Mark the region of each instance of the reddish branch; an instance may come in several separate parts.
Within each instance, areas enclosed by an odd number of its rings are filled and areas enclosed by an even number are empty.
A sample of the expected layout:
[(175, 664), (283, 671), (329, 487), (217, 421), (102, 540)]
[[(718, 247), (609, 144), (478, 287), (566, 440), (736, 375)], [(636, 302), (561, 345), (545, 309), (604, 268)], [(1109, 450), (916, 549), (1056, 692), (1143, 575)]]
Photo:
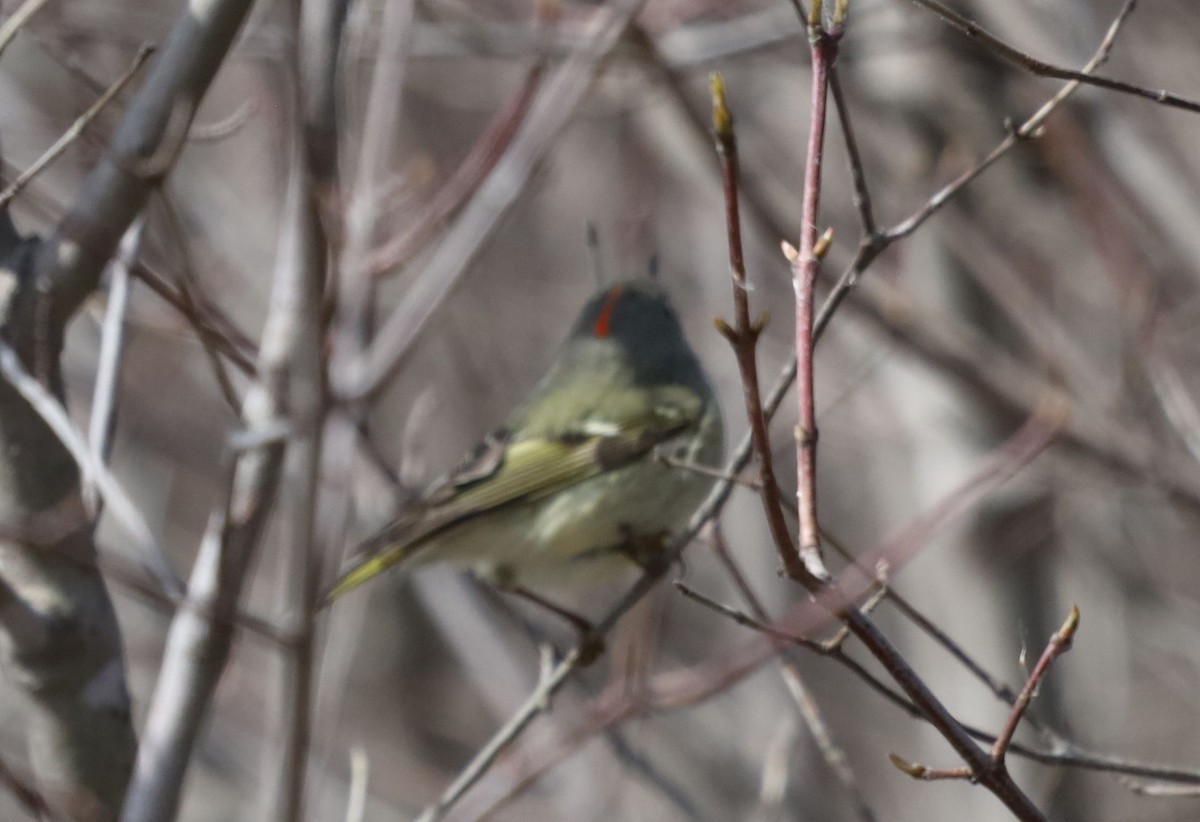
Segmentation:
[(400, 268), (412, 259), (437, 233), (439, 229), (476, 191), (508, 150), (540, 87), (546, 64), (545, 59), (539, 59), (528, 72), (519, 90), (497, 113), (456, 170), (426, 206), (421, 209), (420, 217), (398, 233), (383, 246), (370, 253), (367, 266), (372, 276), (383, 276)]
[(815, 285), (819, 259), (817, 252), (818, 231), (817, 227), (824, 148), (824, 138), (828, 96), (829, 68), (836, 59), (841, 30), (840, 20), (828, 31), (821, 22), (821, 2), (814, 2), (808, 23), (812, 57), (812, 101), (809, 140), (806, 158), (802, 216), (798, 257), (793, 261), (796, 302), (796, 349), (798, 365), (798, 398), (797, 453), (799, 529), (799, 555), (811, 578), (828, 579), (820, 553), (820, 540), (816, 509), (816, 457), (817, 435), (814, 392), (813, 356), (815, 341), (813, 335)]
[[(871, 620), (853, 605), (854, 600), (831, 581), (820, 554), (820, 541), (816, 510), (816, 437), (813, 355), (814, 351), (814, 294), (817, 269), (822, 251), (817, 228), (824, 149), (824, 136), (831, 67), (836, 58), (846, 9), (845, 0), (838, 0), (831, 27), (824, 26), (821, 3), (814, 3), (809, 19), (809, 37), (812, 55), (813, 95), (803, 198), (803, 214), (799, 249), (793, 260), (796, 297), (796, 345), (798, 376), (799, 423), (797, 429), (799, 548), (797, 563), (790, 543), (776, 541), (787, 572), (841, 618), (849, 629), (884, 667), (926, 719), (932, 723), (966, 763), (965, 770), (1002, 801), (1020, 820), (1043, 820), (1041, 812), (988, 753), (980, 748)], [(739, 357), (754, 357), (753, 342), (749, 337), (734, 347), (745, 350)], [(717, 118), (718, 132), (730, 124), (727, 116)], [(741, 260), (731, 248), (731, 258), (736, 272)], [(726, 188), (729, 192), (729, 164), (726, 158)], [(753, 384), (746, 384), (747, 394), (753, 394)]]
[(739, 165), (732, 114), (728, 108), (722, 76), (714, 74), (711, 79), (713, 118), (717, 150), (721, 163), (725, 197), (730, 267), (733, 287), (734, 323), (732, 327), (721, 319), (716, 321), (717, 328), (730, 343), (736, 358), (743, 386), (743, 392), (754, 452), (759, 464), (761, 483), (760, 495), (773, 541), (776, 545), (788, 576), (795, 579), (806, 579), (810, 576), (798, 553), (784, 548), (791, 545), (791, 538), (784, 516), (780, 491), (774, 470), (767, 423), (763, 410), (757, 362), (757, 343), (767, 319), (766, 313), (751, 322), (741, 235), (738, 191)]
[[(1069, 650), (1080, 621), (1080, 613), (1077, 607), (1073, 606), (1069, 615), (1060, 628), (1051, 638), (1017, 699), (1002, 731), (997, 737), (991, 750), (987, 767), (990, 773), (1000, 776), (1007, 776), (1006, 756), (1017, 728), (1039, 685), (1055, 660)], [(889, 758), (896, 767), (916, 779), (929, 780), (959, 779), (963, 780), (980, 779), (978, 770), (970, 767), (930, 768), (922, 764), (911, 762), (893, 753)]]

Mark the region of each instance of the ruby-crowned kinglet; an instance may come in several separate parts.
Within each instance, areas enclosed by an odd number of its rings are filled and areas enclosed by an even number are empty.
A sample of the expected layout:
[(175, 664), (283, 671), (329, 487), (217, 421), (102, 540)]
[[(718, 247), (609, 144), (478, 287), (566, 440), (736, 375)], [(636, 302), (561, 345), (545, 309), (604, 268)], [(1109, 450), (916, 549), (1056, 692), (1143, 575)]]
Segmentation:
[(661, 455), (708, 466), (719, 460), (724, 442), (719, 403), (660, 285), (640, 279), (615, 285), (595, 295), (586, 305), (552, 365), (526, 401), (455, 470), (365, 544), (360, 557), (327, 593), (328, 602), (394, 565), (446, 561), (465, 566), (502, 586), (542, 589), (569, 586), (647, 561), (646, 546), (662, 546), (662, 537), (683, 524), (713, 484), (709, 476), (662, 460)]

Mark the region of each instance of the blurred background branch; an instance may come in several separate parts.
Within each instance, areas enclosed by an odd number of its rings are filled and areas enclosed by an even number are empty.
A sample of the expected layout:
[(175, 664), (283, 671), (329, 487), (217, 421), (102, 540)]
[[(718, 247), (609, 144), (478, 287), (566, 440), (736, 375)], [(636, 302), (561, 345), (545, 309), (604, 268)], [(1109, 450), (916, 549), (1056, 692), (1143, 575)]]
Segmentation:
[[(829, 570), (855, 603), (874, 596), (870, 618), (966, 735), (986, 746), (1016, 727), (1004, 764), (1031, 802), (1055, 820), (1193, 820), (1200, 665), (1197, 435), (1200, 178), (1194, 36), (1200, 14), (1190, 3), (851, 1), (831, 71), (820, 210), (800, 217), (813, 70), (807, 23), (783, 0), (650, 0), (638, 2), (300, 0), (280, 3), (7, 2), (0, 90), (8, 212), (0, 223), (0, 324), (6, 368), (0, 383), (0, 645), (6, 679), (0, 711), (0, 818), (115, 819), (133, 763), (135, 726), (146, 738), (125, 818), (207, 820), (428, 818), (1007, 819), (1012, 815), (976, 786), (906, 780), (886, 757), (960, 767), (857, 640), (826, 628), (828, 614), (779, 571), (776, 544), (796, 545), (796, 507), (780, 503), (765, 519), (759, 493), (794, 500), (794, 297), (780, 243), (803, 222), (815, 276), (812, 430), (822, 430), (809, 478)], [(444, 567), (390, 576), (323, 618), (314, 596), (348, 548), (454, 462), (528, 392), (595, 280), (657, 269), (723, 398), (732, 452), (721, 466), (676, 466), (724, 478), (675, 549), (690, 600), (647, 578), (578, 603), (609, 636), (610, 655), (588, 668), (537, 612), (503, 610)], [(1023, 649), (1040, 647), (1077, 601), (1085, 626), (1015, 723)], [(707, 126), (711, 69), (721, 70), (738, 115), (738, 169), (721, 171)], [(107, 285), (104, 269), (139, 214), (141, 238)], [(730, 313), (729, 264), (735, 272), (734, 357), (709, 318)], [(746, 415), (749, 358), (770, 384)], [(737, 193), (738, 253), (731, 259), (726, 208)], [(152, 63), (135, 70), (142, 43), (161, 44)], [(751, 675), (783, 654), (783, 677)], [(185, 596), (169, 568), (192, 568)]]

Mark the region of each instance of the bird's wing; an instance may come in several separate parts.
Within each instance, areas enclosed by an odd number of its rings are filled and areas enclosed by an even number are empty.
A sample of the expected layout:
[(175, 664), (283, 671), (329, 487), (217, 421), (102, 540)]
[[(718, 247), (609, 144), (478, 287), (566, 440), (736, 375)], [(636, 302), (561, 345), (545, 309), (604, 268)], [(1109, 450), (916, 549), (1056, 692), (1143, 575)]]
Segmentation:
[(433, 487), (416, 508), (399, 516), (361, 546), (360, 558), (334, 585), (325, 598), (327, 603), (415, 553), (427, 539), (460, 522), (506, 506), (538, 500), (581, 481), (624, 466), (644, 456), (656, 446), (683, 433), (700, 418), (696, 403), (678, 403), (665, 400), (640, 413), (609, 420), (588, 419), (575, 428), (550, 438), (528, 438), (514, 441), (504, 429), (488, 437), (453, 473)]

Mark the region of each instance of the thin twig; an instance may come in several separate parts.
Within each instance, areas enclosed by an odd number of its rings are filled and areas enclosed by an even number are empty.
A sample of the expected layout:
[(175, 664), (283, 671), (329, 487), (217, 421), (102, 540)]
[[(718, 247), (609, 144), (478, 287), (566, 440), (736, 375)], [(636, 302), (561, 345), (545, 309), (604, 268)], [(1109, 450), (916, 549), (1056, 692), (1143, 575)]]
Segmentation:
[[(306, 96), (305, 117), (306, 155), (312, 163), (313, 193), (324, 200), (350, 196), (343, 215), (339, 208), (326, 215), (333, 280), (328, 291), (335, 300), (325, 378), (329, 386), (347, 377), (361, 362), (375, 325), (375, 298), (380, 282), (370, 274), (367, 262), (377, 232), (384, 199), (384, 187), (400, 125), (401, 108), (395, 97), (404, 86), (415, 8), (413, 0), (397, 0), (386, 5), (378, 22), (380, 37), (367, 83), (362, 142), (353, 163), (354, 174), (342, 179), (339, 164), (341, 149), (334, 96), (345, 93), (338, 75), (338, 48), (351, 52), (357, 44), (328, 39), (344, 29), (365, 34), (365, 29), (341, 18), (343, 14), (372, 15), (371, 7), (359, 3), (339, 10), (306, 3), (301, 20), (306, 51), (313, 50), (325, 57), (314, 66), (300, 60), (299, 69), (312, 86), (300, 85)], [(315, 525), (322, 544), (345, 545), (355, 506), (352, 491), (355, 471), (363, 466), (352, 445), (361, 439), (369, 404), (357, 401), (325, 419), (323, 485), (337, 490), (324, 495), (321, 518)], [(339, 705), (343, 699), (355, 637), (365, 630), (363, 610), (346, 614), (355, 624), (343, 620), (330, 627), (320, 665), (331, 673), (319, 690), (327, 706)], [(314, 737), (332, 738), (337, 712), (332, 710), (314, 716)], [(334, 754), (330, 747), (321, 753), (326, 760)]]
[(500, 109), (455, 171), (427, 204), (423, 205), (416, 218), (382, 246), (371, 253), (368, 266), (373, 276), (381, 276), (397, 270), (408, 262), (425, 246), (438, 230), (473, 194), (502, 157), (514, 138), (539, 88), (546, 66), (544, 58), (539, 58), (529, 70), (517, 93)]
[(245, 375), (253, 377), (256, 373), (254, 358), (257, 354), (257, 348), (252, 344), (247, 346), (242, 334), (232, 326), (216, 306), (199, 299), (193, 294), (190, 287), (177, 287), (155, 269), (140, 261), (134, 268), (134, 274), (155, 294), (180, 313), (201, 339), (201, 344), (213, 348)]
[(405, 298), (384, 323), (371, 347), (354, 367), (334, 373), (334, 393), (345, 399), (359, 399), (379, 389), (400, 364), (438, 305), (442, 302), (520, 196), (537, 165), (580, 105), (596, 76), (645, 0), (625, 0), (618, 4), (596, 9), (586, 40), (541, 89), (509, 147), (448, 230), (417, 280), (407, 290)]
[(34, 163), (0, 193), (0, 208), (4, 208), (31, 181), (64, 152), (83, 132), (108, 104), (123, 90), (154, 51), (153, 47), (143, 46), (137, 53), (129, 66), (105, 91)]
[(1133, 793), (1144, 796), (1156, 797), (1189, 798), (1200, 796), (1200, 786), (1191, 785), (1159, 784), (1136, 781), (1128, 778), (1124, 778), (1119, 781)]
[[(1185, 791), (1200, 790), (1200, 771), (1152, 765), (1087, 751), (1063, 740), (1053, 740), (1050, 750), (1041, 750), (1014, 742), (1009, 743), (1008, 751), (1041, 764), (1179, 783)], [(760, 632), (778, 642), (787, 642), (832, 659), (847, 669), (883, 698), (915, 719), (929, 721), (920, 709), (901, 693), (891, 688), (847, 655), (841, 647), (831, 647), (757, 620), (746, 614), (717, 602), (684, 586), (676, 585), (685, 596), (744, 627)], [(714, 676), (710, 670), (695, 672), (677, 671), (661, 674), (656, 678), (669, 684), (653, 681), (641, 699), (638, 713), (620, 716), (622, 721), (654, 711), (675, 710), (689, 707), (726, 691), (734, 681), (727, 676)], [(962, 726), (973, 739), (990, 746), (995, 744), (998, 737), (968, 725)], [(739, 663), (737, 674), (746, 676), (752, 669)], [(680, 682), (688, 682), (687, 687), (681, 687)]]
[[(961, 15), (935, 0), (911, 0), (916, 4), (930, 10), (956, 29), (985, 46), (988, 50), (1038, 76), (1060, 79), (1144, 98), (1163, 105), (1200, 114), (1200, 102), (1163, 90), (1157, 90), (1113, 79), (1094, 76), (1087, 71), (1075, 71), (1044, 62), (1013, 47), (989, 32), (977, 23)], [(1121, 16), (1127, 15), (1138, 0), (1128, 0)]]
[(809, 38), (811, 49), (812, 71), (810, 123), (802, 198), (802, 218), (797, 255), (792, 264), (796, 305), (795, 349), (798, 366), (798, 420), (796, 429), (797, 495), (799, 517), (798, 556), (804, 567), (793, 571), (790, 547), (777, 546), (790, 576), (811, 590), (830, 577), (820, 554), (820, 535), (817, 517), (816, 453), (817, 443), (813, 358), (815, 349), (814, 324), (815, 285), (820, 257), (817, 251), (819, 207), (822, 181), (829, 69), (836, 61), (842, 31), (839, 27), (828, 31), (821, 19), (822, 5), (818, 0), (811, 7), (809, 17)]
[(241, 407), (242, 398), (234, 387), (228, 368), (220, 356), (220, 348), (239, 356), (235, 365), (248, 374), (254, 374), (254, 364), (248, 357), (257, 355), (257, 348), (215, 304), (205, 295), (201, 281), (196, 275), (188, 232), (184, 230), (182, 218), (176, 206), (169, 186), (164, 186), (156, 198), (161, 207), (166, 233), (174, 245), (178, 255), (178, 286), (174, 291), (178, 298), (177, 304), (171, 302), (183, 315), (195, 332), (222, 396), (235, 414)]
[(749, 298), (741, 236), (738, 187), (739, 183), (739, 161), (732, 113), (728, 105), (723, 77), (713, 73), (711, 80), (714, 131), (717, 151), (721, 166), (726, 208), (727, 239), (734, 308), (734, 325), (718, 320), (716, 326), (732, 347), (739, 368), (748, 423), (755, 454), (759, 467), (761, 485), (760, 494), (766, 520), (781, 559), (792, 578), (804, 578), (808, 571), (797, 553), (791, 549), (792, 539), (784, 518), (778, 482), (775, 473), (767, 423), (763, 412), (758, 373), (757, 344), (766, 322), (765, 314), (756, 321), (750, 319)]
[(14, 38), (20, 29), (38, 12), (46, 5), (49, 0), (26, 0), (0, 27), (0, 56)]
[(300, 822), (303, 818), (312, 734), (316, 647), (314, 602), (321, 569), (316, 525), (324, 426), (329, 407), (326, 401), (324, 331), (321, 320), (321, 300), (326, 280), (326, 240), (317, 210), (314, 177), (304, 142), (305, 124), (300, 90), (302, 41), (298, 9), (290, 9), (293, 43), (287, 54), (286, 105), (290, 106), (290, 172), (278, 243), (277, 277), (284, 277), (283, 271), (294, 270), (298, 278), (292, 298), (293, 348), (286, 402), (295, 425), (284, 459), (281, 504), (287, 551), (280, 593), (284, 610), (296, 625), (296, 639), (280, 662), (278, 729), (280, 774), (265, 818), (282, 822)]
[(350, 789), (348, 793), (345, 822), (363, 822), (366, 813), (370, 768), (370, 761), (364, 748), (357, 746), (350, 750)]
[(1077, 606), (1072, 606), (1071, 611), (1061, 627), (1051, 638), (1021, 691), (1005, 725), (993, 746), (992, 757), (998, 766), (1004, 766), (1005, 757), (1013, 737), (1041, 682), (1045, 677), (1054, 661), (1070, 649), (1080, 621), (1080, 612)]
[[(110, 458), (116, 421), (118, 388), (125, 347), (126, 316), (130, 297), (130, 270), (139, 252), (145, 217), (139, 217), (131, 225), (121, 243), (118, 254), (110, 268), (110, 284), (96, 373), (88, 432), (88, 439), (93, 457), (98, 464), (106, 464)], [(100, 510), (100, 501), (93, 485), (87, 483), (84, 488), (85, 499), (98, 518)]]
[(664, 451), (657, 450), (652, 453), (652, 458), (657, 460), (670, 467), (712, 478), (726, 480), (755, 491), (761, 491), (762, 482), (739, 475), (727, 475), (722, 468), (704, 465), (689, 460), (676, 457)]
[[(1069, 649), (1079, 623), (1079, 609), (1073, 606), (1071, 612), (1058, 631), (1052, 636), (1034, 669), (1029, 676), (1001, 732), (994, 741), (987, 766), (995, 774), (1006, 774), (1006, 755), (1011, 746), (1013, 736), (1040, 683), (1055, 660)], [(897, 768), (915, 779), (930, 781), (937, 780), (980, 780), (980, 772), (973, 764), (968, 767), (932, 768), (908, 760), (892, 752), (888, 757)]]
[(861, 154), (852, 124), (847, 101), (842, 88), (838, 66), (834, 64), (829, 71), (829, 87), (833, 96), (845, 147), (851, 176), (853, 199), (864, 235), (869, 238), (874, 237), (878, 229)]
[(38, 310), (45, 311), (49, 334), (59, 336), (72, 315), (96, 287), (103, 268), (127, 228), (170, 167), (186, 139), (187, 128), (251, 5), (250, 0), (214, 0), (201, 4), (193, 4), (178, 16), (166, 43), (126, 111), (106, 153), (94, 167), (72, 203), (69, 212), (40, 247), (33, 267), (46, 293)]
[[(1019, 127), (1012, 131), (981, 160), (934, 194), (913, 214), (888, 229), (876, 232), (869, 231), (864, 222), (864, 235), (853, 260), (844, 271), (824, 301), (814, 323), (814, 334), (819, 334), (829, 322), (845, 298), (856, 287), (860, 275), (894, 242), (910, 235), (963, 189), (1020, 143), (1037, 137), (1045, 121), (1062, 102), (1077, 90), (1081, 82), (1077, 77), (1066, 84)], [(1087, 77), (1106, 61), (1118, 34), (1138, 0), (1126, 0), (1091, 59), (1079, 73)], [(863, 176), (860, 163), (855, 176)], [(855, 152), (850, 152), (850, 160), (854, 162)]]
[(144, 517), (119, 482), (105, 465), (94, 458), (82, 433), (77, 430), (62, 403), (23, 367), (17, 354), (6, 342), (0, 341), (0, 372), (42, 418), (59, 439), (76, 462), (86, 481), (93, 484), (113, 515), (133, 540), (150, 572), (167, 591), (181, 595), (184, 589), (183, 583), (172, 567)]
[[(750, 318), (748, 290), (741, 236), (738, 190), (739, 175), (737, 145), (732, 113), (728, 106), (723, 78), (715, 73), (711, 78), (714, 130), (724, 186), (729, 257), (734, 307), (734, 326), (718, 320), (717, 327), (733, 348), (740, 372), (751, 436), (760, 471), (760, 494), (771, 535), (792, 578), (802, 578), (809, 572), (798, 554), (791, 550), (792, 540), (784, 517), (781, 495), (774, 469), (767, 424), (763, 412), (757, 361), (757, 343), (765, 324), (765, 316), (754, 323)], [(785, 664), (783, 668), (785, 683), (828, 764), (843, 783), (856, 805), (860, 818), (870, 821), (874, 816), (858, 788), (856, 779), (843, 753), (833, 740), (816, 704), (797, 670)], [(765, 612), (747, 586), (742, 591), (761, 620), (766, 618)], [(713, 524), (714, 541), (720, 545), (720, 529)], [(727, 552), (719, 550), (728, 568), (731, 564)], [(739, 573), (733, 577), (745, 585)]]
[[(911, 622), (946, 650), (1000, 699), (1011, 706), (1016, 701), (1017, 692), (992, 676), (944, 631), (912, 604), (909, 600), (898, 593), (891, 584), (882, 588), (883, 596), (890, 602)], [(822, 531), (822, 536), (824, 541), (846, 560), (859, 566), (862, 573), (868, 573), (858, 558), (854, 555), (837, 539), (826, 531)], [(1039, 730), (1046, 731), (1040, 725)]]
[[(121, 817), (122, 822), (156, 822), (176, 816), (186, 771), (210, 703), (231, 651), (234, 633), (227, 619), (234, 614), (274, 501), (284, 455), (284, 442), (273, 439), (237, 454), (232, 461), (225, 498), (214, 508), (190, 577), (187, 597), (201, 608), (182, 608), (172, 621), (159, 677), (146, 718), (141, 744)], [(242, 421), (248, 432), (270, 430), (287, 418), (287, 387), (297, 354), (297, 337), (304, 320), (297, 316), (307, 285), (303, 269), (277, 261), (271, 297), (259, 352), (258, 381), (248, 390), (242, 409)], [(160, 60), (169, 63), (160, 75), (158, 63), (145, 88), (159, 94), (178, 85), (205, 88), (247, 9), (244, 4), (216, 2), (192, 9), (178, 25), (171, 43), (202, 51), (202, 55), (180, 54), (178, 65), (169, 65), (170, 44)], [(156, 172), (144, 169), (114, 185), (99, 201), (122, 194), (143, 202)], [(86, 267), (60, 270), (60, 285), (66, 289), (64, 308), (69, 310), (72, 292), (86, 286), (90, 278)], [(118, 146), (137, 134), (135, 113), (145, 117), (151, 103), (139, 94), (139, 106), (130, 111), (130, 125), (115, 138)], [(182, 141), (164, 127), (156, 156), (167, 159)], [(196, 100), (191, 100), (174, 115), (184, 126), (191, 121)], [(223, 619), (210, 619), (205, 610), (210, 609)], [(166, 116), (159, 102), (158, 117)], [(85, 196), (80, 207), (90, 204)]]
[(440, 819), (459, 798), (487, 772), (503, 750), (524, 731), (534, 719), (548, 707), (552, 697), (582, 663), (582, 643), (574, 648), (552, 669), (543, 676), (539, 684), (513, 715), (475, 755), (469, 763), (443, 792), (436, 802), (428, 806), (415, 822), (434, 822)]

